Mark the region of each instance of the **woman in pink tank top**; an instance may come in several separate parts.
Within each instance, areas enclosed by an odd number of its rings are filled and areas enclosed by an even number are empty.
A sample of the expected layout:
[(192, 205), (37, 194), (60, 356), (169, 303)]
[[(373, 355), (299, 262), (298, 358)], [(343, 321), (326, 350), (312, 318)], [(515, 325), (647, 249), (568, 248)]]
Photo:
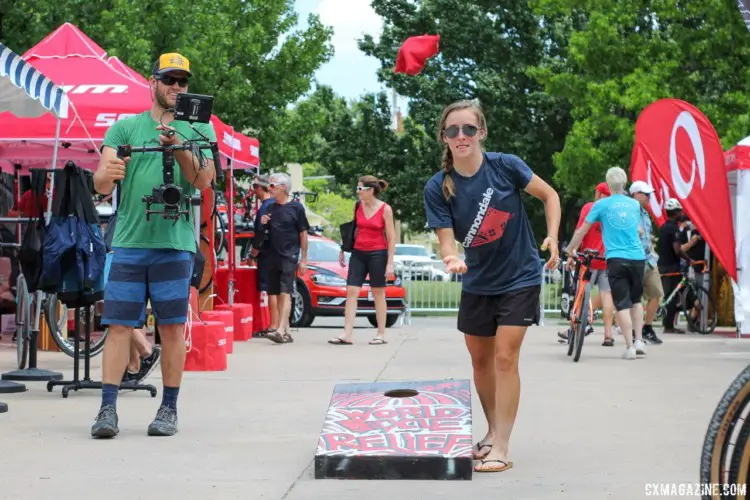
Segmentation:
[[(387, 188), (388, 182), (373, 176), (364, 176), (359, 178), (357, 189), (359, 200), (355, 207), (356, 230), (354, 240), (354, 248), (349, 263), (347, 282), (347, 297), (345, 309), (345, 325), (343, 335), (330, 339), (329, 343), (337, 345), (348, 345), (352, 344), (353, 328), (361, 288), (368, 274), (376, 311), (378, 333), (370, 342), (373, 346), (387, 343), (384, 338), (387, 309), (385, 294), (386, 278), (394, 275), (393, 260), (395, 248), (395, 229), (392, 210), (390, 206), (376, 197)], [(342, 267), (346, 266), (343, 250), (339, 256)]]

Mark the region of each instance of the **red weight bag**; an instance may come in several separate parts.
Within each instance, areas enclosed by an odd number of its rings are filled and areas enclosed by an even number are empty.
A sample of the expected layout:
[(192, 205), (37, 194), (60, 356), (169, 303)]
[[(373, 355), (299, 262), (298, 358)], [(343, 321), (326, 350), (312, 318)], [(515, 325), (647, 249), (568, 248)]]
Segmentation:
[(234, 331), (234, 315), (232, 311), (220, 310), (211, 310), (201, 312), (201, 319), (205, 322), (218, 321), (224, 323), (225, 339), (225, 352), (230, 355), (233, 351)]
[(253, 306), (249, 304), (234, 303), (233, 305), (223, 304), (215, 306), (214, 311), (232, 311), (234, 316), (234, 341), (243, 342), (252, 338), (253, 330)]

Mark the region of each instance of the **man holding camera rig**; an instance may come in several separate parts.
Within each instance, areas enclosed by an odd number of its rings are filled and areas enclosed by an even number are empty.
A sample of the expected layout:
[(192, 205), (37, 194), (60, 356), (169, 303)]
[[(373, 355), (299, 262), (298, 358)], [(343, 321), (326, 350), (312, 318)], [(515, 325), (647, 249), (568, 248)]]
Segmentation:
[[(112, 246), (114, 252), (104, 299), (103, 324), (109, 324), (109, 332), (104, 346), (101, 407), (91, 430), (92, 437), (113, 437), (119, 432), (116, 404), (120, 382), (128, 361), (133, 329), (142, 327), (146, 320), (146, 305), (149, 300), (158, 322), (162, 348), (163, 399), (155, 418), (148, 428), (148, 434), (154, 436), (171, 436), (177, 432), (177, 401), (185, 360), (184, 324), (187, 318), (190, 285), (194, 256), (198, 250), (192, 217), (169, 220), (157, 214), (146, 220), (144, 196), (163, 183), (162, 152), (134, 153), (132, 158), (117, 158), (117, 146), (129, 144), (133, 146), (180, 145), (187, 141), (217, 141), (211, 124), (195, 123), (192, 130), (186, 121), (173, 121), (177, 94), (187, 92), (189, 79), (192, 75), (189, 61), (176, 52), (161, 55), (155, 63), (149, 82), (153, 103), (150, 110), (117, 122), (106, 132), (99, 166), (94, 176), (96, 192), (107, 194), (113, 192), (116, 182), (121, 182), (121, 198)], [(210, 186), (215, 172), (213, 162), (190, 151), (175, 151), (174, 183), (182, 188), (184, 197)]]
[(291, 343), (293, 339), (288, 330), (291, 310), (291, 295), (293, 291), (298, 269), (301, 274), (305, 272), (307, 265), (307, 251), (309, 223), (303, 206), (299, 202), (290, 199), (291, 187), (291, 178), (285, 174), (274, 174), (270, 176), (269, 186), (274, 202), (268, 206), (267, 212), (260, 217), (262, 232), (268, 230), (268, 248), (258, 248), (254, 245), (251, 256), (256, 257), (259, 252), (268, 252), (268, 286), (269, 304), (274, 297), (278, 313), (271, 316), (271, 325), (263, 336), (277, 343)]

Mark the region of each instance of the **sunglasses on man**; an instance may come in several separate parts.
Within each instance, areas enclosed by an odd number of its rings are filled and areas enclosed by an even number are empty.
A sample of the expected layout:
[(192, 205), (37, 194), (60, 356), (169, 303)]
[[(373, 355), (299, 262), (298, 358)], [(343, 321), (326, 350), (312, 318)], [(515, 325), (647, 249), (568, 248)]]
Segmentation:
[(459, 131), (463, 132), (464, 136), (469, 137), (474, 137), (477, 133), (479, 129), (478, 127), (470, 124), (465, 124), (460, 127), (456, 125), (453, 125), (446, 128), (443, 131), (446, 137), (453, 139), (459, 135)]
[(188, 86), (189, 80), (187, 77), (177, 78), (173, 76), (167, 75), (163, 75), (155, 78), (168, 86), (171, 86), (178, 82), (179, 87), (184, 88)]

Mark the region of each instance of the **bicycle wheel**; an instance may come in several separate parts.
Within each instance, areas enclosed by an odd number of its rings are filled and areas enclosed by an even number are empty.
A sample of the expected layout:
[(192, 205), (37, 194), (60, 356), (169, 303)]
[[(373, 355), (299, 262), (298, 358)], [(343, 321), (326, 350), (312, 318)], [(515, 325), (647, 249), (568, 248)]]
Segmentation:
[[(750, 461), (750, 449), (747, 444), (749, 422), (747, 417), (750, 412), (750, 364), (733, 381), (720, 400), (713, 414), (706, 433), (702, 451), (700, 472), (701, 482), (705, 484), (710, 483), (729, 486), (733, 484), (730, 478), (736, 478), (747, 475), (747, 470), (732, 470)], [(726, 497), (706, 494), (703, 499), (725, 498)], [(735, 459), (735, 454), (740, 456)]]
[[(47, 294), (44, 303), (45, 320), (49, 329), (51, 336), (62, 352), (71, 357), (74, 357), (75, 345), (75, 339), (71, 336), (67, 338), (64, 333), (67, 322), (68, 314), (67, 306), (61, 304), (60, 312), (58, 315), (58, 306), (59, 302), (56, 294)], [(91, 305), (92, 331), (90, 349), (90, 356), (93, 358), (102, 352), (108, 331), (107, 327), (101, 330), (97, 330), (94, 319), (95, 305)], [(85, 324), (82, 319), (79, 328), (79, 336), (80, 340), (79, 351), (79, 359), (85, 359), (85, 350), (84, 341), (85, 335), (84, 330)], [(81, 310), (81, 319), (85, 315)]]
[(583, 299), (580, 308), (580, 321), (578, 325), (578, 330), (575, 336), (575, 341), (574, 362), (578, 362), (581, 356), (584, 339), (589, 322), (589, 310), (590, 290), (588, 286), (587, 286), (583, 294)]
[(16, 331), (17, 353), (17, 362), (19, 371), (25, 369), (28, 356), (29, 343), (31, 326), (30, 302), (31, 302), (24, 276), (20, 274), (17, 279), (16, 312)]
[[(686, 295), (685, 314), (686, 320), (690, 330), (702, 334), (709, 334), (713, 332), (718, 322), (718, 313), (714, 302), (707, 289), (703, 286), (692, 283), (689, 286), (691, 291)], [(701, 328), (701, 312), (694, 318), (690, 313), (690, 306), (694, 304), (687, 303), (688, 297), (693, 299), (699, 302), (701, 310), (705, 310), (707, 314), (707, 319), (705, 328)]]

